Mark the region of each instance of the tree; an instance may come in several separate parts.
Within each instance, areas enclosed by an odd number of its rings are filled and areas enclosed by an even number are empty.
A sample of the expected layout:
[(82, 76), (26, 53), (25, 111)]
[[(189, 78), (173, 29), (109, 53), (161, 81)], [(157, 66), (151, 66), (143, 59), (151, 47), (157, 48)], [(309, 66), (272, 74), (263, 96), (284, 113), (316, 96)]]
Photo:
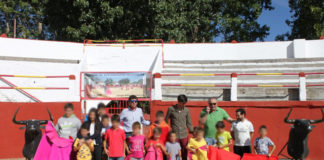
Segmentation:
[(0, 27), (1, 31), (5, 33), (10, 37), (14, 37), (14, 21), (16, 21), (16, 38), (38, 38), (42, 39), (45, 38), (40, 36), (44, 33), (41, 23), (43, 19), (42, 9), (43, 11), (43, 3), (46, 1), (38, 0), (33, 0), (29, 1), (23, 0), (2, 0), (0, 3)]
[(108, 77), (105, 81), (105, 84), (108, 85), (113, 84), (114, 83), (113, 79), (109, 78)]
[(90, 1), (86, 0), (57, 0), (53, 1), (48, 1), (45, 5), (45, 24), (49, 27), (49, 31), (53, 33), (56, 40), (82, 41), (85, 39), (131, 39), (154, 38), (161, 38), (166, 41), (173, 39), (178, 42), (212, 42), (216, 36), (222, 36), (222, 41), (230, 41), (234, 40), (241, 41), (251, 41), (262, 40), (268, 35), (269, 27), (258, 24), (257, 19), (261, 14), (263, 9), (272, 9), (271, 4), (271, 0), (190, 0), (161, 0), (157, 1), (147, 0), (134, 0), (130, 1), (110, 0), (109, 1), (99, 0)]
[(311, 39), (318, 39), (319, 37), (324, 35), (324, 0), (289, 0), (289, 6), (291, 10), (289, 11), (293, 13), (292, 17), (292, 20), (286, 20), (286, 24), (290, 27), (291, 27), (291, 31), (281, 35), (276, 36), (276, 40), (291, 40), (300, 38)]
[(130, 82), (131, 81), (127, 78), (123, 79), (122, 79), (118, 81), (120, 85), (121, 84), (129, 84)]

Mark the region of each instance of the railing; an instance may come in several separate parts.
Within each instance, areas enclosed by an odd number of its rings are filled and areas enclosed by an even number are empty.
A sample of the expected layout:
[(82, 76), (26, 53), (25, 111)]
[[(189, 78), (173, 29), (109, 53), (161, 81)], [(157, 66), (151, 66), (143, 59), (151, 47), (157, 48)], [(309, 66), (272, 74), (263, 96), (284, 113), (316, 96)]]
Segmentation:
[[(307, 73), (301, 72), (299, 73), (226, 73), (216, 74), (212, 73), (202, 74), (162, 74), (158, 73), (154, 74), (154, 99), (157, 100), (162, 100), (162, 86), (181, 86), (186, 87), (190, 86), (193, 87), (223, 87), (230, 88), (231, 90), (231, 101), (237, 101), (237, 88), (240, 87), (282, 87), (295, 88), (299, 88), (299, 100), (302, 101), (306, 101), (306, 87), (322, 87), (324, 86), (324, 82), (321, 84), (306, 84), (306, 75), (323, 75), (324, 73), (324, 72), (311, 72)], [(161, 78), (164, 76), (194, 76), (198, 77), (217, 76), (230, 76), (231, 80), (230, 84), (201, 84), (195, 83), (191, 84), (185, 83), (187, 84), (163, 84)], [(298, 75), (299, 77), (299, 84), (238, 84), (238, 77), (241, 76), (295, 76)]]
[[(9, 87), (5, 87), (1, 86), (0, 89), (14, 89), (18, 91), (26, 96), (36, 102), (41, 102), (41, 100), (40, 100), (26, 91), (24, 90), (70, 90), (72, 96), (74, 94), (75, 88), (75, 76), (73, 75), (67, 75), (60, 76), (62, 75), (56, 76), (52, 76), (34, 75), (14, 75), (0, 74), (0, 80), (8, 85), (9, 85)], [(24, 87), (26, 86), (22, 87), (17, 86), (13, 83), (6, 79), (4, 78), (6, 77), (25, 78), (67, 78), (70, 80), (69, 83), (69, 87)]]

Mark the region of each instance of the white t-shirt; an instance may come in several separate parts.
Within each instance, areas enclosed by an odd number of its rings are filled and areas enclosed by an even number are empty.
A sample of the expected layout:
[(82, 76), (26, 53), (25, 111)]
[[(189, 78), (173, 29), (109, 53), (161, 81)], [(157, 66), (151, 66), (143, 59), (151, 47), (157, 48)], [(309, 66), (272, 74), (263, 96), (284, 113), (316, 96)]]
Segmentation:
[(235, 142), (234, 146), (251, 146), (251, 141), (250, 132), (254, 132), (254, 129), (252, 124), (249, 120), (245, 119), (244, 121), (236, 121), (232, 123), (231, 130), (232, 131), (234, 132)]

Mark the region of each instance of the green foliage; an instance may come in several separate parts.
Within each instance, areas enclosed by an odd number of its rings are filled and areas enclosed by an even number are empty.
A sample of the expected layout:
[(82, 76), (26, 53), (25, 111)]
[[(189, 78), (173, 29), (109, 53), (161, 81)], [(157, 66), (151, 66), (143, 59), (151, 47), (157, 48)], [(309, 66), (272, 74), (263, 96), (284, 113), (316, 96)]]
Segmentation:
[(324, 36), (324, 0), (289, 0), (289, 7), (290, 7), (293, 14), (291, 18), (293, 19), (291, 20), (286, 20), (286, 24), (290, 27), (291, 27), (291, 32), (286, 33), (282, 35), (278, 35), (275, 40), (291, 40), (300, 38), (311, 39), (317, 39), (321, 36)]
[(1, 32), (6, 33), (9, 37), (13, 37), (14, 33), (14, 20), (16, 20), (16, 37), (21, 38), (41, 38), (44, 33), (42, 29), (43, 12), (43, 4), (46, 2), (42, 0), (33, 0), (29, 1), (23, 0), (2, 0), (0, 3), (0, 26)]
[(216, 38), (228, 42), (233, 40), (242, 41), (263, 41), (265, 37), (269, 34), (269, 26), (261, 25), (256, 21), (264, 9), (272, 10), (271, 0), (130, 0), (34, 0), (5, 0), (0, 2), (0, 22), (0, 28), (4, 33), (9, 28), (8, 36), (12, 36), (13, 24), (13, 19), (17, 18), (18, 32), (19, 37), (32, 38), (51, 39), (82, 42), (85, 39), (126, 39), (161, 38), (165, 41), (175, 40), (177, 42), (212, 42)]
[(118, 81), (120, 85), (121, 84), (129, 84), (130, 82), (131, 81), (127, 78), (123, 79), (122, 79)]

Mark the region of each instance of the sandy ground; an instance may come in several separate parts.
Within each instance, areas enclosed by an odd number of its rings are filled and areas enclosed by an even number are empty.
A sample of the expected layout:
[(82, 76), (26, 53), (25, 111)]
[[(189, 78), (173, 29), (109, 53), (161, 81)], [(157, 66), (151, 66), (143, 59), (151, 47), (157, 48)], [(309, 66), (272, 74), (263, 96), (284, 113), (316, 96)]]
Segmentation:
[(138, 97), (142, 97), (144, 96), (143, 92), (143, 88), (137, 87), (132, 88), (134, 89), (129, 88), (127, 91), (124, 87), (123, 91), (120, 87), (109, 88), (111, 92), (111, 94), (110, 95), (106, 95), (103, 86), (102, 88), (96, 87), (98, 88), (93, 89), (89, 92), (91, 92), (90, 94), (95, 97), (97, 95), (98, 97), (96, 98), (103, 97), (128, 97), (130, 95), (137, 95)]

